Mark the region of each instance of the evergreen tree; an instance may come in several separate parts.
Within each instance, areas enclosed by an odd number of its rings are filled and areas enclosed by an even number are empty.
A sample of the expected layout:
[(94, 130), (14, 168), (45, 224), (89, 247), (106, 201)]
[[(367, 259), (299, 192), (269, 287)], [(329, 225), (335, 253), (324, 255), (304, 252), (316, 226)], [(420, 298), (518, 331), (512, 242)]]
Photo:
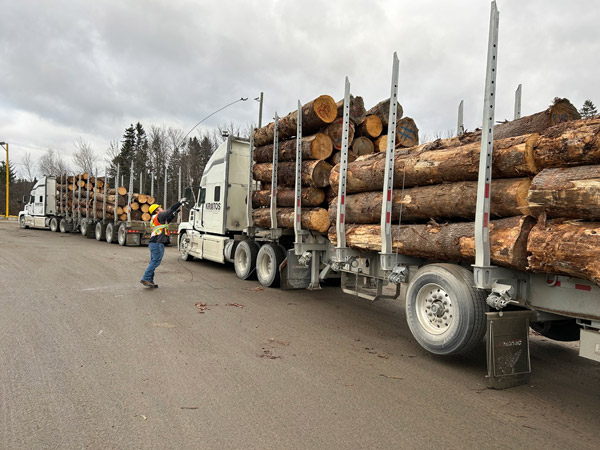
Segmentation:
[(589, 99), (584, 102), (584, 103), (582, 107), (579, 111), (580, 116), (585, 119), (594, 117), (599, 114), (598, 113), (597, 109), (593, 103), (590, 99)]
[[(118, 164), (120, 167), (120, 176), (124, 181), (124, 186), (129, 188), (129, 175), (132, 161), (134, 161), (136, 141), (136, 135), (134, 126), (130, 124), (130, 127), (125, 130), (119, 153), (112, 161), (113, 166), (110, 171), (110, 176), (116, 176), (116, 169)], [(118, 184), (121, 185), (121, 180), (118, 180)]]
[[(0, 164), (0, 184), (1, 186), (5, 186), (6, 182), (6, 163), (7, 162), (3, 161)], [(13, 165), (9, 163), (8, 170), (9, 179), (9, 183), (13, 183), (16, 179), (16, 176)]]

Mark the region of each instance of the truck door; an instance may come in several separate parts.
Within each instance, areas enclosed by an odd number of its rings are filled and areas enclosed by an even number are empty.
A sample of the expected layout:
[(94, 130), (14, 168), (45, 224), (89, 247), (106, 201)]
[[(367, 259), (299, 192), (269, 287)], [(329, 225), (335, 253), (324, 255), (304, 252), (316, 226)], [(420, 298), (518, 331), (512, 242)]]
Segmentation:
[(33, 203), (33, 216), (43, 216), (45, 213), (45, 188), (43, 185), (38, 187), (32, 192), (34, 200)]

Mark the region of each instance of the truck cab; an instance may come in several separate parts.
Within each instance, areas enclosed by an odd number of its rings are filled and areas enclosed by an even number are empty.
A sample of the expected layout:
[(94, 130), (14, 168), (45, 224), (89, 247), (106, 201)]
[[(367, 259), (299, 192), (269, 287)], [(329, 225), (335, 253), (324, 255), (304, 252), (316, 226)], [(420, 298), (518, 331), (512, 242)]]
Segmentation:
[(213, 154), (207, 164), (202, 177), (198, 194), (197, 200), (190, 212), (189, 221), (179, 224), (179, 247), (185, 260), (194, 257), (223, 263), (231, 260), (235, 237), (240, 235), (247, 226), (246, 205), (249, 159), (249, 145), (248, 141), (230, 136)]
[(46, 176), (37, 181), (31, 191), (29, 200), (25, 205), (23, 210), (19, 212), (19, 222), (22, 228), (32, 226), (30, 227), (46, 228), (49, 226), (48, 222), (50, 217), (56, 214), (56, 177)]

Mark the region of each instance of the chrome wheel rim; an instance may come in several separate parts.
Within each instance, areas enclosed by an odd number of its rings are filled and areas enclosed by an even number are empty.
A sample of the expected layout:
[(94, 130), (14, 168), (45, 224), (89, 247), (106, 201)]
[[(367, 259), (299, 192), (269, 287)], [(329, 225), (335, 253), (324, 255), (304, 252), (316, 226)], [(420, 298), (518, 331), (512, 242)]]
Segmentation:
[(416, 302), (416, 311), (418, 320), (421, 325), (429, 334), (440, 335), (446, 332), (452, 327), (454, 320), (454, 301), (446, 291), (440, 286), (434, 283), (430, 283), (423, 286), (418, 292)]

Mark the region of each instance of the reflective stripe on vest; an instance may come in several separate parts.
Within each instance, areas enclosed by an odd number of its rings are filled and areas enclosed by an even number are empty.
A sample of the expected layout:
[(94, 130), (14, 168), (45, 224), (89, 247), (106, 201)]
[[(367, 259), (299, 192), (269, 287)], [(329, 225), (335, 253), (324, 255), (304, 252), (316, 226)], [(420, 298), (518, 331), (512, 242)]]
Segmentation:
[(163, 229), (165, 234), (167, 237), (169, 234), (168, 228), (168, 224), (160, 224), (158, 221), (158, 214), (156, 214), (152, 217), (151, 221), (152, 227), (151, 237), (157, 236), (163, 233)]

